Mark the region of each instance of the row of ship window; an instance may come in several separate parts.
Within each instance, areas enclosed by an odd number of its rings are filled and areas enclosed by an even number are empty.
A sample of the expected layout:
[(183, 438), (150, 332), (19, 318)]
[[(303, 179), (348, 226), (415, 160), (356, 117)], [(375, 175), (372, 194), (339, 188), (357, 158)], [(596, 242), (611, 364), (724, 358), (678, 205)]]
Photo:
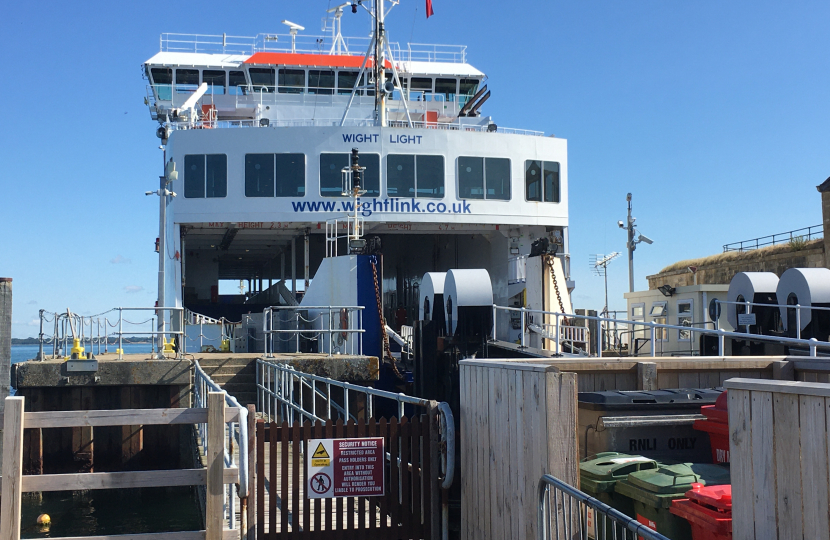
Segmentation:
[[(279, 154), (245, 154), (245, 197), (304, 197), (306, 193), (306, 155), (297, 153)], [(386, 197), (444, 198), (445, 176), (444, 155), (431, 155), (388, 154), (386, 158)], [(485, 199), (507, 201), (511, 199), (511, 166), (508, 158), (463, 157), (457, 157), (458, 198), (463, 199)], [(214, 198), (227, 196), (227, 156), (223, 154), (184, 155), (184, 197), (189, 198)], [(525, 197), (527, 201), (560, 203), (560, 167), (558, 162), (527, 160), (525, 164)], [(346, 153), (321, 153), (320, 158), (320, 195), (326, 197), (342, 197), (342, 169), (349, 166), (350, 155)], [(365, 168), (362, 185), (367, 197), (379, 197), (381, 192), (380, 177), (380, 154), (365, 153), (360, 155), (360, 165)]]
[[(358, 77), (360, 71), (346, 70), (332, 70), (289, 68), (249, 68), (245, 71), (238, 70), (178, 69), (165, 68), (151, 68), (149, 74), (159, 93), (159, 99), (171, 99), (173, 81), (175, 81), (177, 92), (192, 92), (201, 82), (208, 83), (208, 94), (223, 94), (242, 95), (247, 94), (249, 84), (255, 92), (304, 93), (327, 95), (350, 95)], [(472, 96), (477, 91), (479, 80), (471, 78), (427, 77), (405, 77), (401, 75), (401, 84), (412, 93), (411, 99), (416, 99), (419, 94), (442, 96), (445, 101), (455, 101), (457, 95)], [(374, 90), (366, 89), (359, 92), (374, 96)], [(386, 75), (387, 80), (392, 80), (393, 73), (389, 70)], [(363, 76), (358, 87), (365, 87), (365, 76)]]

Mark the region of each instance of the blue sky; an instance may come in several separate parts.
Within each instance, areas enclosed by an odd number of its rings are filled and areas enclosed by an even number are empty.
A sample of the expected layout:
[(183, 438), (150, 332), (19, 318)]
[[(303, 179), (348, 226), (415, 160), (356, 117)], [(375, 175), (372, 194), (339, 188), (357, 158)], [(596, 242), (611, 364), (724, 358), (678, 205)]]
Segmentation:
[[(466, 1), (434, 0), (435, 17), (425, 20), (423, 0), (402, 0), (387, 24), (393, 40), (468, 45), (468, 61), (489, 75), (492, 97), (483, 109), (501, 126), (543, 130), (569, 140), (571, 250), (576, 306), (602, 309), (602, 281), (589, 273), (588, 254), (624, 251), (625, 236), (615, 223), (625, 215), (625, 193), (632, 192), (639, 227), (656, 242), (635, 251), (636, 288), (646, 289), (646, 276), (677, 260), (717, 253), (722, 244), (821, 223), (820, 203), (815, 187), (829, 175), (830, 53), (827, 44), (830, 3), (753, 1)], [(141, 63), (157, 51), (160, 32), (249, 35), (283, 31), (282, 18), (316, 29), (330, 1), (265, 2), (12, 2), (5, 6), (0, 31), (6, 61), (0, 98), (5, 107), (0, 140), (1, 231), (0, 275), (14, 278), (14, 337), (35, 336), (37, 309), (66, 309), (92, 313), (117, 305), (151, 305), (155, 298), (157, 259), (152, 246), (157, 233), (158, 200), (142, 193), (156, 187), (162, 159), (144, 98)], [(609, 267), (611, 308), (623, 308), (628, 275), (624, 259)], [(364, 17), (345, 14), (343, 26), (345, 35), (364, 35), (368, 26)]]

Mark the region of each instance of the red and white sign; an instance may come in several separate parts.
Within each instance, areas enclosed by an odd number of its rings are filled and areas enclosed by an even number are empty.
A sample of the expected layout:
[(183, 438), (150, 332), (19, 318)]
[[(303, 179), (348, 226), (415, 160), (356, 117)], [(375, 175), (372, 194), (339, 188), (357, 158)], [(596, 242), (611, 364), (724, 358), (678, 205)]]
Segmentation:
[(307, 444), (307, 498), (363, 497), (370, 496), (381, 496), (385, 495), (384, 441), (383, 437), (368, 438), (336, 439), (310, 439)]

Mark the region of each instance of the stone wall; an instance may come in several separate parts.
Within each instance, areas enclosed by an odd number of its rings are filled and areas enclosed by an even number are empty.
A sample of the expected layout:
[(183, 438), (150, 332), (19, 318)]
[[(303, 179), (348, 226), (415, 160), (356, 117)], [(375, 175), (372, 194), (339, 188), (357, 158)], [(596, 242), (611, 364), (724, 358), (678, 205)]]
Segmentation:
[(772, 246), (768, 248), (741, 253), (736, 252), (726, 253), (710, 257), (685, 261), (670, 266), (655, 275), (647, 276), (650, 289), (656, 289), (664, 284), (674, 287), (694, 285), (694, 275), (688, 270), (688, 266), (697, 266), (697, 284), (728, 284), (737, 272), (773, 272), (779, 276), (788, 268), (809, 268), (825, 266), (825, 242), (822, 238), (807, 243), (803, 250), (794, 251), (788, 244)]

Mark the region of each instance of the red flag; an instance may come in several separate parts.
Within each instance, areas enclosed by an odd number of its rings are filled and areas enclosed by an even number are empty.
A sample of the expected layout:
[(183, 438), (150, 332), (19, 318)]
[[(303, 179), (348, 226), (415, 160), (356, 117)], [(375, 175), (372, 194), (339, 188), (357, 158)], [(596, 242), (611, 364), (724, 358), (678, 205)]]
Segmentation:
[(430, 16), (434, 15), (434, 12), (432, 6), (432, 0), (426, 0), (426, 16), (427, 20)]

